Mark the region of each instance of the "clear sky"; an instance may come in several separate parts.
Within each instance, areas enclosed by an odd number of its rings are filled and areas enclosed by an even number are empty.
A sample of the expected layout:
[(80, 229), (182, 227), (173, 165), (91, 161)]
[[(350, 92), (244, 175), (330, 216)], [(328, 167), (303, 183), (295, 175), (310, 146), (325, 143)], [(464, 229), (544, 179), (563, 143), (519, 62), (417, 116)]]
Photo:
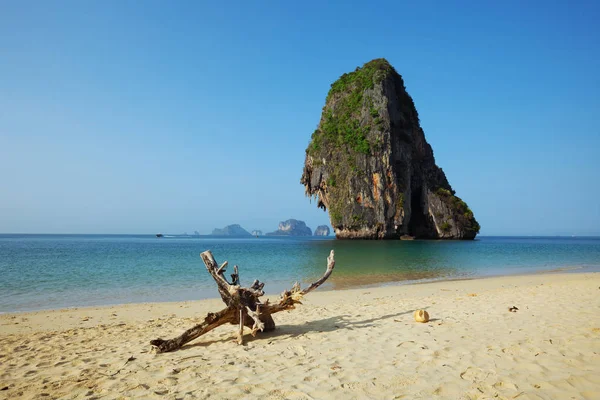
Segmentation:
[(310, 227), (329, 222), (327, 215), (305, 196), (300, 180), (306, 147), (318, 121), (331, 82), (373, 58), (386, 57), (402, 76), (417, 107), (426, 136), (455, 191), (470, 205), (482, 227), (481, 235), (600, 235), (600, 2), (588, 1), (399, 1), (381, 2), (319, 1), (161, 2), (147, 1), (10, 1), (0, 3), (0, 232), (25, 233), (208, 233), (214, 228), (237, 222), (247, 229), (275, 230), (278, 221), (293, 218), (305, 220)]

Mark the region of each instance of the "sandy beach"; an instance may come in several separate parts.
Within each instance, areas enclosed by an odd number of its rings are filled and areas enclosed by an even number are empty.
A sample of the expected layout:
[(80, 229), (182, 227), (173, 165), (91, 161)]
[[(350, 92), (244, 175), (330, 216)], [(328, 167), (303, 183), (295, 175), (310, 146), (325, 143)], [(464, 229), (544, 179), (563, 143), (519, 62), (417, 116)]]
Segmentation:
[[(600, 399), (600, 273), (563, 273), (504, 277), (310, 293), (296, 310), (275, 315), (277, 331), (252, 338), (248, 333), (245, 346), (235, 344), (235, 326), (220, 327), (173, 353), (154, 354), (148, 342), (157, 337), (168, 338), (175, 336), (204, 318), (206, 312), (220, 310), (223, 305), (218, 299), (191, 302), (125, 305), (0, 315), (0, 398), (37, 399), (119, 399), (134, 398), (185, 399), (189, 398), (344, 399), (442, 398), (457, 399)], [(426, 309), (432, 318), (429, 323), (415, 323), (412, 317), (414, 309)], [(512, 306), (519, 308), (515, 313), (507, 310)]]

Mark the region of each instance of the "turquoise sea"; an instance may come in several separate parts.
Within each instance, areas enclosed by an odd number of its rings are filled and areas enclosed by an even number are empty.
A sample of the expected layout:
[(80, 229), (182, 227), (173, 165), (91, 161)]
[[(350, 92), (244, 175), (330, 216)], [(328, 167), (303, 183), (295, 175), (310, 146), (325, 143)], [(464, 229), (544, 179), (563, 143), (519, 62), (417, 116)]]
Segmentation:
[(301, 238), (267, 237), (240, 239), (206, 237), (171, 237), (159, 238), (149, 235), (9, 235), (0, 235), (0, 312), (6, 312), (140, 302), (154, 302), (188, 300), (217, 297), (218, 293), (199, 256), (202, 251), (211, 250), (218, 262), (229, 261), (229, 271), (235, 264), (239, 266), (242, 284), (250, 284), (255, 278), (264, 281), (267, 294), (278, 293), (298, 281), (304, 285), (319, 277), (325, 270), (327, 256), (332, 248), (336, 253), (336, 269), (323, 289), (338, 289), (351, 287), (528, 273), (558, 270), (578, 272), (600, 270), (600, 238), (540, 237), (481, 237), (474, 241), (339, 241), (332, 238)]

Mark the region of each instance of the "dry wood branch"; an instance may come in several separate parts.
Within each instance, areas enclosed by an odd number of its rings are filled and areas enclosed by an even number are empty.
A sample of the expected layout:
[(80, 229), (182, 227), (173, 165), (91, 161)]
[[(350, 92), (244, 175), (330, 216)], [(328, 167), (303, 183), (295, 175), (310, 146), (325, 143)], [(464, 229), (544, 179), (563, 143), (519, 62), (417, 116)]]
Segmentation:
[(260, 319), (260, 305), (257, 305), (256, 310), (257, 311), (253, 311), (248, 307), (246, 307), (247, 314), (254, 320), (254, 324), (251, 332), (252, 336), (256, 336), (256, 334), (259, 330), (263, 331), (265, 327), (265, 325)]
[(265, 283), (261, 283), (257, 280), (255, 280), (252, 285), (251, 288), (252, 289), (260, 291), (264, 288)]
[(294, 309), (296, 304), (300, 304), (303, 296), (322, 285), (330, 276), (335, 266), (333, 249), (327, 259), (327, 268), (323, 276), (302, 291), (298, 283), (294, 284), (291, 290), (284, 291), (276, 304), (270, 304), (267, 300), (263, 305), (259, 298), (264, 295), (264, 284), (258, 280), (254, 281), (250, 288), (240, 287), (238, 266), (234, 266), (234, 272), (231, 276), (232, 283), (228, 282), (223, 274), (227, 265), (226, 261), (219, 267), (210, 251), (205, 251), (200, 255), (209, 273), (216, 282), (219, 294), (228, 307), (216, 313), (208, 313), (203, 322), (186, 331), (181, 335), (170, 340), (156, 339), (150, 342), (158, 352), (166, 352), (178, 349), (189, 342), (217, 327), (227, 323), (239, 325), (237, 340), (238, 344), (243, 344), (243, 332), (244, 326), (250, 327), (253, 337), (259, 331), (270, 331), (276, 328), (271, 315), (281, 311)]
[(330, 254), (327, 259), (327, 268), (324, 275), (320, 279), (313, 283), (306, 289), (305, 289), (300, 293), (304, 295), (317, 288), (325, 282), (329, 277), (333, 271), (334, 267), (335, 267), (334, 250), (331, 250)]
[(239, 331), (238, 335), (237, 342), (239, 345), (243, 344), (243, 338), (244, 318), (244, 312), (240, 307), (239, 314)]
[(209, 313), (205, 318), (203, 322), (187, 330), (179, 336), (170, 340), (156, 339), (151, 341), (150, 344), (154, 346), (159, 353), (172, 351), (178, 349), (185, 344), (195, 339), (213, 329), (226, 323), (236, 323), (235, 309), (226, 308), (216, 313)]
[(300, 285), (297, 283), (293, 286), (291, 290), (283, 292), (277, 304), (263, 306), (263, 312), (270, 314), (273, 314), (282, 311), (294, 309), (296, 304), (301, 304), (302, 297), (311, 291), (316, 289), (326, 281), (332, 273), (335, 266), (334, 252), (332, 249), (329, 256), (327, 259), (327, 268), (323, 276), (318, 280), (313, 283), (307, 288), (303, 290), (300, 289)]
[[(216, 282), (219, 293), (224, 302), (230, 307), (229, 301), (230, 303), (231, 296), (229, 293), (231, 289), (231, 286), (222, 275), (218, 273), (219, 268), (211, 252), (210, 251), (206, 251), (200, 254), (200, 255), (205, 265), (207, 270)], [(226, 262), (224, 265), (226, 266)]]
[(218, 268), (219, 269), (215, 272), (220, 275), (221, 274), (222, 274), (228, 265), (228, 261), (226, 261)]
[(234, 267), (234, 272), (235, 273), (231, 274), (232, 282), (233, 285), (239, 285), (239, 276), (238, 267), (236, 264)]

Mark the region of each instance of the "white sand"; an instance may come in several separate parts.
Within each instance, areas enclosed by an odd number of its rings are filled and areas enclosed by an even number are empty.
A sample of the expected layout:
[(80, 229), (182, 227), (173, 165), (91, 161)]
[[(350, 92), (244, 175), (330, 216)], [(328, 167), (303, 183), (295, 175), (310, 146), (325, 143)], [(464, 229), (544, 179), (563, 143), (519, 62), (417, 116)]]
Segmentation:
[[(519, 276), (376, 288), (311, 293), (296, 310), (274, 315), (278, 328), (275, 332), (248, 338), (246, 346), (235, 345), (235, 327), (229, 325), (219, 328), (176, 352), (152, 355), (148, 341), (157, 337), (169, 338), (192, 326), (209, 312), (223, 308), (220, 300), (177, 303), (145, 304), (0, 315), (0, 398), (48, 399), (52, 398), (79, 399), (147, 398), (168, 399), (192, 398), (343, 399), (443, 398), (454, 399), (600, 399), (600, 273)], [(413, 310), (425, 308), (433, 318), (429, 324), (413, 322)], [(520, 308), (516, 313), (507, 312), (510, 305)]]

